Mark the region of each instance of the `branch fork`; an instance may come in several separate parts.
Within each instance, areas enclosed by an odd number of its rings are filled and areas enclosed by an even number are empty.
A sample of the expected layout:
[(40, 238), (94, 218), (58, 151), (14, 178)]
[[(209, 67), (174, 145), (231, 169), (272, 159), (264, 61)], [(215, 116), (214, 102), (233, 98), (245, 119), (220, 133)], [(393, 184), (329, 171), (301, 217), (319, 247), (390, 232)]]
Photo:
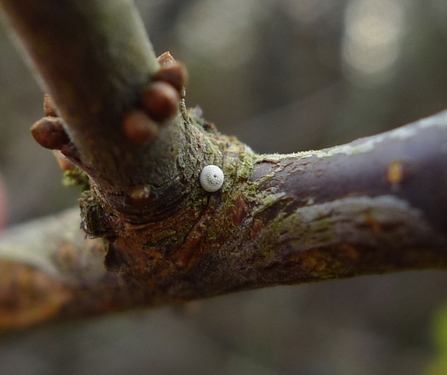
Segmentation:
[[(32, 134), (39, 144), (55, 151), (61, 168), (85, 186), (80, 200), (82, 228), (90, 239), (86, 241), (76, 222), (79, 217), (71, 212), (45, 224), (18, 228), (19, 237), (6, 235), (0, 242), (0, 258), (27, 280), (35, 280), (42, 276), (60, 298), (49, 301), (46, 294), (36, 294), (44, 307), (32, 317), (10, 304), (11, 280), (0, 283), (0, 316), (8, 316), (9, 326), (18, 326), (59, 317), (96, 314), (139, 306), (152, 306), (204, 298), (231, 292), (281, 284), (290, 284), (412, 269), (447, 268), (447, 153), (447, 111), (393, 131), (323, 150), (284, 155), (259, 155), (235, 138), (220, 134), (213, 124), (204, 119), (199, 108), (186, 110), (184, 103), (185, 68), (166, 53), (156, 58), (139, 17), (132, 3), (126, 0), (93, 1), (65, 0), (62, 7), (57, 0), (0, 0), (1, 7), (44, 83), (44, 117), (32, 127)], [(207, 192), (200, 183), (200, 172), (208, 165), (219, 166), (225, 177), (221, 189)], [(37, 232), (44, 239), (38, 248), (34, 242), (28, 251), (24, 242), (18, 252), (11, 238), (32, 238)], [(23, 282), (19, 291), (26, 294), (30, 284)], [(59, 246), (48, 246), (51, 237)], [(64, 232), (54, 230), (63, 223)]]

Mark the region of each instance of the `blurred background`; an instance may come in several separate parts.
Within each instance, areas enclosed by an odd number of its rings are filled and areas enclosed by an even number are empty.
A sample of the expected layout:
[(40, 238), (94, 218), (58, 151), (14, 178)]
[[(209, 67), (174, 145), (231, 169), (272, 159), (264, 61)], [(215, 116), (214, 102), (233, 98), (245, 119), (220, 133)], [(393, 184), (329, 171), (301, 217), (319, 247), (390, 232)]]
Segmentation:
[[(189, 67), (190, 79), (187, 89), (187, 106), (201, 106), (205, 118), (215, 122), (220, 131), (237, 136), (259, 152), (289, 152), (326, 147), (385, 131), (447, 108), (447, 0), (137, 0), (139, 8), (158, 55), (167, 50)], [(268, 289), (242, 293), (155, 311), (137, 311), (100, 318), (39, 327), (29, 331), (0, 336), (0, 374), (102, 374), (333, 375), (447, 375), (447, 273), (425, 271)], [(65, 188), (60, 184), (61, 174), (50, 152), (38, 146), (29, 134), (29, 127), (42, 116), (42, 92), (4, 30), (0, 29), (0, 171), (6, 187), (9, 208), (8, 223), (12, 225), (76, 205), (78, 190)]]

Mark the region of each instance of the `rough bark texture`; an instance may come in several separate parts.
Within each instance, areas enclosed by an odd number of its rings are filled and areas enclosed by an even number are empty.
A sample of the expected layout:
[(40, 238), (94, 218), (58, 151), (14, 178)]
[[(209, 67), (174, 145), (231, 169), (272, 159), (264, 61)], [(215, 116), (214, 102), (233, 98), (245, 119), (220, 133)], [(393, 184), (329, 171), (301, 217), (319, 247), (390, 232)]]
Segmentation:
[[(131, 2), (120, 0), (109, 1), (1, 0), (2, 7), (54, 99), (71, 141), (64, 153), (88, 174), (91, 188), (83, 193), (80, 202), (83, 228), (90, 237), (104, 237), (105, 251), (98, 240), (82, 240), (71, 213), (59, 222), (64, 232), (37, 224), (19, 229), (24, 241), (17, 241), (11, 234), (0, 242), (0, 267), (12, 270), (0, 285), (2, 313), (9, 325), (23, 325), (55, 317), (85, 315), (145, 305), (156, 305), (208, 297), (239, 290), (411, 269), (446, 268), (447, 261), (447, 112), (387, 133), (324, 150), (285, 155), (257, 155), (234, 138), (222, 135), (194, 110), (179, 115), (165, 126), (156, 140), (142, 145), (135, 145), (123, 135), (122, 122), (126, 113), (139, 106), (142, 91), (157, 70), (158, 65)], [(209, 164), (219, 165), (225, 173), (225, 183), (219, 192), (209, 193), (201, 188), (198, 177), (203, 167)], [(37, 236), (43, 239), (33, 254), (24, 240)], [(151, 194), (134, 200), (139, 188)], [(42, 306), (36, 314), (29, 313), (30, 306)], [(27, 293), (35, 283), (46, 287), (36, 286), (31, 298)], [(15, 304), (12, 293), (25, 296)], [(108, 273), (101, 265), (104, 257)]]
[(103, 240), (85, 239), (85, 233), (79, 229), (79, 209), (73, 209), (55, 216), (30, 222), (8, 230), (2, 234), (0, 242), (0, 331), (15, 328), (23, 328), (36, 323), (62, 317), (76, 317), (100, 314), (109, 311), (115, 311), (138, 306), (147, 303), (141, 289), (133, 287), (131, 283), (124, 283), (120, 276), (106, 271), (103, 265), (104, 253)]

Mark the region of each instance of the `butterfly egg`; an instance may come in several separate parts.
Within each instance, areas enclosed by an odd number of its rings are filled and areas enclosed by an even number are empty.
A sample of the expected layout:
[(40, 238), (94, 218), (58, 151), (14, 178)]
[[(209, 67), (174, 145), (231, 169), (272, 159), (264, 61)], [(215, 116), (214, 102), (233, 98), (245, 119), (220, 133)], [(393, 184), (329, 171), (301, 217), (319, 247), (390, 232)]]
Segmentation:
[(219, 190), (222, 186), (224, 181), (224, 175), (222, 169), (215, 165), (208, 165), (201, 170), (200, 177), (200, 183), (203, 189), (208, 192), (215, 192)]

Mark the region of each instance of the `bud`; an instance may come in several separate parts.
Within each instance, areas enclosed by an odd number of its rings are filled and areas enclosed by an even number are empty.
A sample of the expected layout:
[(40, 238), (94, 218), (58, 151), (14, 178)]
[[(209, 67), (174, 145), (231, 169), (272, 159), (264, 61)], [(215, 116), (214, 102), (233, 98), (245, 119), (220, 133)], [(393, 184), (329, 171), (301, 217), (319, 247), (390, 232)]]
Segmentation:
[(123, 122), (123, 131), (127, 138), (132, 141), (139, 144), (143, 143), (147, 141), (152, 140), (156, 138), (159, 130), (157, 124), (152, 121), (143, 110), (133, 110), (127, 114)]
[(157, 61), (159, 62), (162, 67), (165, 67), (176, 64), (176, 61), (172, 55), (168, 51), (161, 54), (161, 55), (157, 57)]
[(178, 92), (171, 85), (164, 82), (152, 82), (143, 94), (142, 101), (142, 107), (151, 118), (158, 122), (163, 122), (173, 117), (177, 114), (180, 97)]
[(60, 168), (64, 171), (73, 171), (76, 169), (76, 165), (71, 161), (64, 155), (58, 150), (53, 150), (53, 153), (57, 161)]
[(183, 64), (175, 63), (165, 67), (163, 67), (157, 72), (153, 78), (154, 81), (162, 81), (171, 84), (177, 91), (180, 96), (182, 96), (183, 91), (188, 75), (186, 67)]
[(150, 201), (150, 195), (151, 191), (149, 185), (142, 185), (140, 186), (136, 186), (131, 188), (128, 193), (127, 196), (126, 203), (133, 206), (142, 206), (146, 204)]
[(49, 94), (44, 94), (44, 104), (43, 102), (44, 115), (50, 117), (58, 117), (57, 111), (51, 98)]
[(70, 140), (63, 126), (62, 119), (55, 117), (44, 117), (35, 123), (31, 128), (31, 133), (34, 138), (41, 146), (45, 148), (55, 150), (53, 149), (60, 150), (64, 146), (70, 142)]

